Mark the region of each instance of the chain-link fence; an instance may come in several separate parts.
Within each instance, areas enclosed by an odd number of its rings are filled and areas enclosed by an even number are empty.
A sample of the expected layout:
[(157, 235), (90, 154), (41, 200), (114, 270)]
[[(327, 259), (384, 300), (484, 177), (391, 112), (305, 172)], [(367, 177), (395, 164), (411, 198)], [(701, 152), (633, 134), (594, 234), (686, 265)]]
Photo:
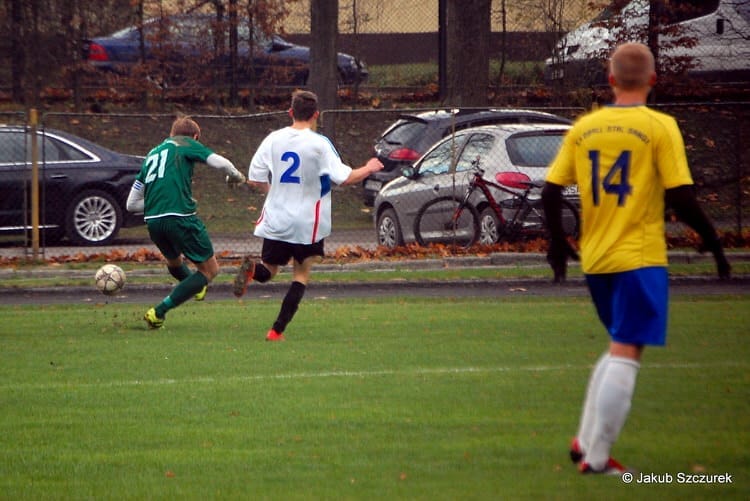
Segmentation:
[[(70, 253), (100, 251), (96, 245), (152, 247), (141, 219), (125, 211), (125, 199), (141, 162), (126, 155), (143, 155), (167, 136), (174, 116), (165, 114), (127, 115), (48, 113), (41, 116), (38, 143), (41, 246), (74, 245)], [(497, 173), (512, 172), (511, 182), (518, 182), (518, 175), (541, 178), (561, 139), (565, 126), (521, 124), (491, 128), (472, 136), (457, 130), (418, 164), (422, 175), (411, 179), (401, 177), (382, 194), (383, 203), (372, 207), (365, 203), (363, 186), (336, 186), (333, 192), (333, 232), (326, 250), (330, 253), (343, 246), (373, 249), (383, 243), (383, 229), (388, 217), (397, 232), (394, 243), (414, 242), (413, 225), (418, 211), (436, 197), (462, 195), (477, 156), (492, 181)], [(738, 103), (724, 104), (664, 104), (657, 108), (675, 116), (683, 130), (688, 156), (701, 202), (722, 233), (747, 234), (750, 205), (750, 127), (750, 105)], [(196, 170), (193, 189), (199, 212), (214, 239), (218, 255), (230, 256), (260, 252), (260, 242), (251, 232), (264, 202), (262, 194), (245, 187), (232, 191), (225, 186), (222, 173), (201, 165)], [(1, 114), (0, 119), (7, 125), (0, 127), (0, 221), (2, 245), (25, 248), (31, 244), (31, 134), (24, 114)], [(245, 171), (255, 150), (265, 135), (290, 123), (286, 111), (262, 114), (235, 116), (194, 116), (202, 127), (202, 141)], [(332, 137), (344, 161), (356, 168), (373, 155), (374, 140), (401, 115), (401, 111), (360, 111), (342, 110), (323, 113), (320, 131)], [(574, 118), (575, 110), (548, 109), (552, 112)], [(474, 202), (481, 213), (489, 205), (481, 196)], [(685, 226), (677, 225), (668, 231), (684, 232)], [(499, 202), (504, 197), (495, 192)]]
[[(587, 105), (593, 100), (584, 94), (604, 84), (604, 60), (613, 46), (625, 40), (651, 41), (657, 49), (663, 91), (690, 95), (705, 88), (692, 80), (699, 76), (712, 84), (713, 95), (745, 93), (750, 79), (750, 0), (669, 1), (627, 0), (592, 2), (585, 0), (533, 0), (477, 2), (382, 0), (340, 0), (337, 49), (366, 64), (367, 80), (343, 77), (357, 65), (346, 59), (339, 60), (342, 91), (347, 103), (405, 101), (436, 97), (442, 44), (470, 44), (470, 39), (441, 40), (441, 5), (449, 4), (478, 10), (476, 19), (489, 20), (490, 30), (487, 43), (489, 103), (504, 104), (519, 92), (541, 104), (568, 102)], [(137, 24), (135, 2), (79, 0), (75, 14), (69, 10), (69, 2), (50, 2), (49, 10), (41, 11), (31, 2), (0, 5), (0, 21), (7, 29), (0, 31), (0, 95), (28, 101), (74, 99), (77, 106), (99, 109), (113, 102), (166, 107), (166, 102), (252, 108), (257, 103), (267, 105), (291, 86), (305, 85), (307, 72), (304, 50), (265, 35), (252, 40), (244, 12), (251, 3), (239, 1), (241, 24), (236, 82), (227, 70), (231, 47), (225, 2), (139, 2), (148, 21), (144, 24), (143, 43), (134, 35), (118, 40), (119, 51), (94, 38)], [(301, 0), (264, 13), (271, 30), (302, 46), (312, 46), (309, 0)], [(189, 17), (180, 25), (173, 14), (205, 15), (202, 22)], [(249, 67), (248, 44), (258, 51), (257, 61)], [(118, 60), (126, 42), (131, 43), (123, 60)], [(223, 23), (212, 21), (221, 10)], [(265, 18), (258, 14), (257, 24), (262, 25)], [(263, 3), (270, 10), (275, 2)], [(650, 14), (650, 4), (658, 10)]]
[(684, 135), (689, 163), (691, 167), (699, 198), (706, 211), (714, 220), (718, 228), (738, 234), (748, 229), (750, 210), (750, 146), (748, 142), (750, 131), (750, 103), (729, 103), (721, 104), (707, 103), (705, 104), (666, 104), (655, 107), (676, 117)]

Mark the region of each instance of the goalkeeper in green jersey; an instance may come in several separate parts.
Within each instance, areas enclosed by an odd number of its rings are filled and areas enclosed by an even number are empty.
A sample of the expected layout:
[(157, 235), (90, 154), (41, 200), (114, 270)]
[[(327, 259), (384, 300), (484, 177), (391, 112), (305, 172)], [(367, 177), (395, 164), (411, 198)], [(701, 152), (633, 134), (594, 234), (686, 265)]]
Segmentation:
[[(216, 153), (199, 142), (200, 128), (196, 122), (188, 117), (179, 117), (173, 123), (169, 137), (149, 152), (131, 189), (127, 203), (127, 211), (142, 212), (152, 240), (166, 258), (169, 273), (180, 282), (165, 299), (145, 313), (144, 318), (149, 328), (155, 329), (163, 326), (166, 313), (192, 297), (201, 300), (205, 297), (208, 283), (218, 274), (219, 268), (206, 227), (196, 214), (196, 202), (192, 195), (192, 180), (195, 163), (201, 162), (226, 173), (229, 180), (239, 183), (245, 183), (245, 176), (236, 169), (231, 161)], [(183, 260), (183, 255), (196, 265), (197, 271), (192, 273)]]

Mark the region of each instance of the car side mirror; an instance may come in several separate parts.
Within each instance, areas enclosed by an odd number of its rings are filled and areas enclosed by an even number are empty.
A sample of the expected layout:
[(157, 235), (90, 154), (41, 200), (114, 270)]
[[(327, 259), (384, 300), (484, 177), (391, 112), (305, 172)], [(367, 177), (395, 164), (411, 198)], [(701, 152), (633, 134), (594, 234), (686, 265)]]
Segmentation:
[(417, 172), (414, 168), (413, 166), (410, 166), (402, 168), (401, 172), (403, 176), (409, 179), (413, 179), (417, 176)]

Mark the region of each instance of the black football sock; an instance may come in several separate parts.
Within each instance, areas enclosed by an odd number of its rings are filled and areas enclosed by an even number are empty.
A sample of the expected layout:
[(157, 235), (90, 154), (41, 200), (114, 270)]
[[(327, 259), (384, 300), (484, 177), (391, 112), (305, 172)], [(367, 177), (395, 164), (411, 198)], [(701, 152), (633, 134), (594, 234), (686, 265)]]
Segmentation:
[(290, 287), (282, 302), (281, 309), (277, 318), (273, 325), (273, 329), (278, 333), (283, 333), (286, 327), (293, 317), (297, 310), (305, 291), (306, 286), (300, 282), (294, 281)]

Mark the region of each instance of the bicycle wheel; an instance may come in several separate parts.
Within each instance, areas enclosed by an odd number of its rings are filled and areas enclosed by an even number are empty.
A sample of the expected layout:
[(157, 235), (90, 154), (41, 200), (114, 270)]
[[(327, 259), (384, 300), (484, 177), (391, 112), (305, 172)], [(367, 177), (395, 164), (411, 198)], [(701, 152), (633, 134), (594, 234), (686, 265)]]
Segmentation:
[[(541, 200), (536, 200), (531, 203), (522, 223), (525, 232), (538, 233), (546, 238), (548, 236), (544, 212), (543, 205)], [(565, 235), (574, 239), (578, 239), (580, 232), (580, 218), (578, 210), (573, 203), (563, 198), (561, 205), (562, 221), (563, 228)]]
[(460, 199), (452, 197), (442, 197), (433, 200), (424, 205), (417, 214), (414, 224), (414, 233), (416, 241), (423, 246), (432, 243), (441, 243), (452, 244), (468, 248), (478, 240), (480, 228), (479, 221), (479, 215), (476, 208), (470, 204), (464, 205)]
[(567, 236), (577, 240), (580, 235), (580, 215), (578, 210), (574, 204), (568, 200), (562, 199), (562, 218), (563, 228)]

